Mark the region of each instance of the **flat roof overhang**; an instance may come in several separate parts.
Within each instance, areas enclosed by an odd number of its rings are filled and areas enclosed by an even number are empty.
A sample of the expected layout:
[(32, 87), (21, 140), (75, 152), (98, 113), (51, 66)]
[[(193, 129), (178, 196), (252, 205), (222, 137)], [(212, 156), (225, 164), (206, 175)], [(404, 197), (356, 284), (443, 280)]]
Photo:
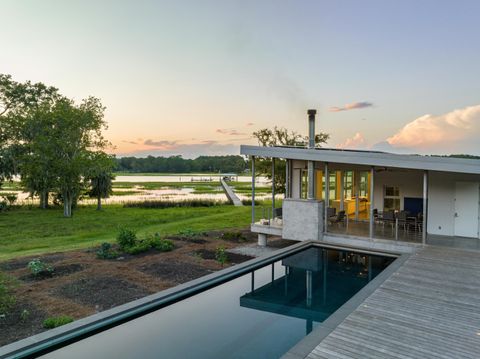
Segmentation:
[(323, 162), (371, 166), (435, 171), (459, 173), (480, 175), (480, 160), (445, 157), (439, 157), (415, 155), (406, 155), (377, 152), (346, 150), (342, 150), (319, 148), (313, 149), (293, 147), (267, 147), (261, 146), (241, 145), (240, 152), (243, 155), (250, 155), (264, 157), (282, 158), (294, 160), (320, 161)]

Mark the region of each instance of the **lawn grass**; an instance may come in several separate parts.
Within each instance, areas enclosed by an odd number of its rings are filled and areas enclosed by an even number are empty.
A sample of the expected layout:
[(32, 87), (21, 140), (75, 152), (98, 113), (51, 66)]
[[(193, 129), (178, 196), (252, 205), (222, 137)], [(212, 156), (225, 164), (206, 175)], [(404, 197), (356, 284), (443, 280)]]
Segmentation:
[(106, 241), (114, 241), (119, 228), (123, 226), (137, 230), (139, 234), (158, 232), (162, 235), (173, 234), (188, 228), (193, 230), (204, 231), (227, 228), (238, 228), (247, 226), (250, 222), (250, 206), (236, 207), (229, 205), (224, 205), (211, 207), (151, 209), (137, 208), (124, 208), (120, 205), (105, 205), (103, 211), (96, 211), (94, 205), (90, 206), (81, 206), (75, 210), (72, 218), (64, 218), (61, 207), (43, 210), (37, 208), (15, 207), (9, 211), (0, 213), (0, 261), (16, 257), (44, 253), (91, 247)]

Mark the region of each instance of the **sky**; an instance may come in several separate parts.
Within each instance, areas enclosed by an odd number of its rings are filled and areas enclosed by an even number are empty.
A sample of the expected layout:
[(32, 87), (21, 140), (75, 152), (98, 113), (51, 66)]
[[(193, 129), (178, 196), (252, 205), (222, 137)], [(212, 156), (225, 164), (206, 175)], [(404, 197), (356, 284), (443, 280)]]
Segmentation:
[(262, 128), (285, 127), (303, 134), (307, 133), (307, 108), (317, 108), (317, 130), (331, 134), (327, 147), (383, 150), (392, 152), (434, 154), (466, 153), (480, 155), (480, 20), (480, 0), (329, 1), (310, 0), (215, 0), (178, 1), (2, 0), (0, 4), (1, 24), (0, 73), (11, 74), (15, 80), (40, 82), (57, 87), (64, 94), (78, 101), (90, 95), (99, 97), (106, 107), (105, 119), (110, 124), (105, 136), (116, 146), (110, 150), (119, 156), (176, 155), (192, 158), (201, 155), (239, 154), (239, 144), (256, 144), (251, 132)]

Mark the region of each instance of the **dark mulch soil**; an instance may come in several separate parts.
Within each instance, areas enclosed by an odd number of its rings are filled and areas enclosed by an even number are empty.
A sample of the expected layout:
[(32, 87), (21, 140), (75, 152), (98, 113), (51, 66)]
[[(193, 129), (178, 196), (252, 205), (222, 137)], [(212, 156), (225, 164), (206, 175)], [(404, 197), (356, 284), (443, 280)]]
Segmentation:
[(94, 306), (97, 311), (106, 310), (119, 305), (141, 298), (152, 293), (145, 289), (127, 281), (113, 277), (95, 277), (93, 278), (83, 278), (74, 282), (69, 283), (54, 290), (55, 294), (65, 297), (81, 304)]
[(207, 243), (207, 240), (195, 237), (176, 236), (169, 236), (167, 239), (178, 241), (186, 242), (198, 244), (203, 244)]
[(60, 253), (56, 253), (58, 254), (43, 255), (35, 257), (35, 256), (12, 260), (5, 262), (0, 263), (0, 270), (8, 271), (12, 271), (27, 267), (29, 262), (36, 258), (41, 257), (41, 260), (46, 263), (54, 263), (64, 259), (66, 254)]
[[(227, 256), (227, 259), (228, 263), (232, 263), (236, 264), (244, 262), (253, 258), (255, 258), (250, 256), (234, 253), (226, 252)], [(215, 260), (216, 260), (216, 255), (215, 251), (211, 250), (204, 249), (200, 249), (194, 253), (204, 259)]]
[[(18, 301), (5, 317), (0, 317), (0, 346), (22, 339), (43, 331), (43, 321), (47, 316), (46, 314), (31, 303)], [(26, 311), (24, 315), (22, 320), (22, 313)]]
[(55, 267), (53, 272), (43, 272), (37, 275), (30, 274), (19, 277), (19, 279), (28, 282), (32, 282), (51, 278), (65, 276), (74, 273), (78, 272), (84, 269), (84, 265), (73, 263), (75, 264), (62, 265)]
[(165, 263), (160, 262), (158, 263), (153, 263), (139, 267), (139, 270), (150, 275), (161, 278), (174, 283), (181, 283), (189, 281), (195, 279), (213, 272), (214, 271), (204, 267), (196, 264), (190, 263), (186, 263), (175, 261), (170, 261)]

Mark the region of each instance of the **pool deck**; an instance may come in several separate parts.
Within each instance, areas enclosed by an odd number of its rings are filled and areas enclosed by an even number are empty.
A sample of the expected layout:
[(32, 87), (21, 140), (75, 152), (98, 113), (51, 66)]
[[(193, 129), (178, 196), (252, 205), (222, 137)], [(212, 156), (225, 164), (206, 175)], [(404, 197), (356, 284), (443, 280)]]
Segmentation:
[(313, 332), (308, 338), (310, 349), (314, 340), (314, 349), (305, 353), (305, 341), (301, 342), (286, 354), (283, 358), (294, 359), (306, 358), (310, 359), (331, 358), (339, 359), (356, 358), (478, 358), (480, 351), (480, 252), (476, 251), (435, 246), (426, 246), (415, 251), (380, 285), (333, 329), (324, 334)]

